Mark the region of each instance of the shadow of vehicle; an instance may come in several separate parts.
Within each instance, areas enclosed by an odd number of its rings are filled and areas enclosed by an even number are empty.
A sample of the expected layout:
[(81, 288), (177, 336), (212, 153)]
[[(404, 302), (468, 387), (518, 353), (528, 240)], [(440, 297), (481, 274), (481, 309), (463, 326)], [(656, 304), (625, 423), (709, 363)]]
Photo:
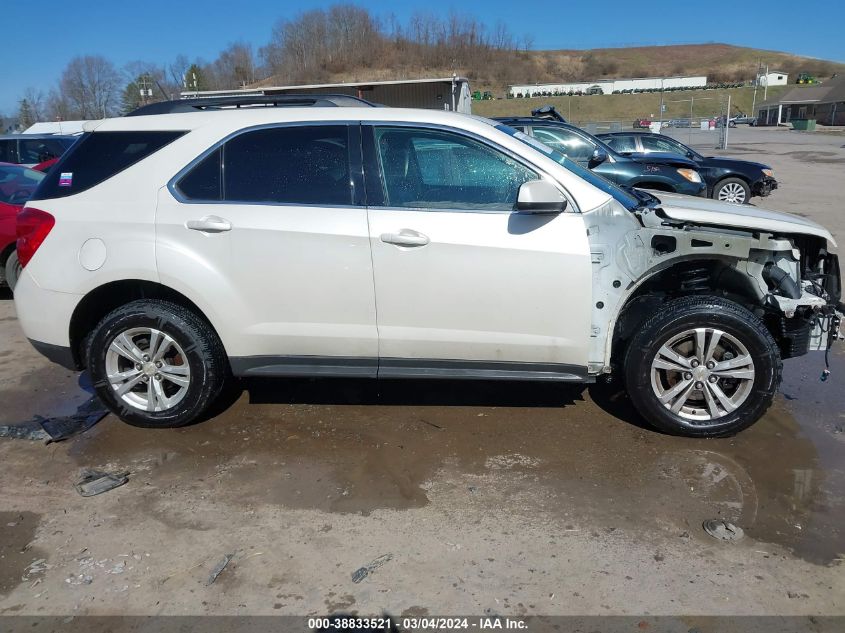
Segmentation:
[(249, 394), (251, 404), (336, 404), (420, 406), (564, 407), (583, 400), (583, 392), (586, 386), (582, 384), (520, 381), (446, 380), (388, 380), (324, 378), (305, 379), (250, 379), (242, 382), (243, 387)]

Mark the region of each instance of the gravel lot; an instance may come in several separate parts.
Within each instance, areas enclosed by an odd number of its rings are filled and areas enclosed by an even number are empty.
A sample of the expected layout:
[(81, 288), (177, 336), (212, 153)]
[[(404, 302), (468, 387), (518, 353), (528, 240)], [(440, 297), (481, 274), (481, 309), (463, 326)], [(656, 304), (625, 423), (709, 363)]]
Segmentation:
[[(704, 441), (666, 437), (644, 427), (623, 396), (609, 388), (451, 382), (366, 382), (335, 380), (252, 383), (238, 401), (217, 418), (186, 429), (155, 431), (131, 428), (109, 416), (84, 435), (59, 443), (0, 438), (0, 615), (322, 614), (337, 611), (365, 614), (719, 614), (845, 615), (845, 357), (840, 346), (831, 356), (832, 378), (820, 384), (821, 355), (788, 361), (781, 395), (763, 420), (736, 438)], [(781, 188), (759, 205), (816, 218), (845, 242), (845, 135), (732, 128), (729, 155), (771, 163)], [(33, 351), (19, 330), (10, 294), (0, 295), (0, 425), (70, 412), (88, 397), (80, 377), (48, 363)], [(95, 497), (81, 498), (73, 488), (82, 467), (130, 471), (127, 485)], [(702, 532), (703, 519), (728, 517), (745, 530), (746, 538), (734, 543), (719, 542)], [(393, 556), (360, 583), (352, 583), (352, 573), (386, 553)], [(693, 143), (701, 152), (714, 145), (718, 133), (693, 132)], [(212, 584), (207, 583), (214, 567), (229, 554), (233, 558)], [(686, 142), (687, 130), (672, 132)]]

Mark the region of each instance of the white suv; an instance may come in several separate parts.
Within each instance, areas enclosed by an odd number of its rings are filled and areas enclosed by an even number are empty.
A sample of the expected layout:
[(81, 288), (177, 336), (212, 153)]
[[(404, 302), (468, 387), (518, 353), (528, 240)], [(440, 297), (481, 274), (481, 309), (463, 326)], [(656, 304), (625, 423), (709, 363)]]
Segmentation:
[(47, 176), (19, 218), (17, 250), (24, 268), (14, 296), (25, 334), (45, 356), (70, 368), (87, 368), (103, 401), (127, 423), (150, 427), (182, 426), (203, 416), (231, 377), (301, 376), (589, 381), (618, 372), (642, 417), (664, 431), (695, 436), (727, 435), (753, 424), (768, 407), (780, 381), (781, 359), (828, 347), (838, 335), (840, 280), (830, 232), (807, 219), (704, 199), (620, 189), (530, 137), (487, 119), (438, 111), (368, 107), (325, 98), (276, 99), (275, 107), (228, 107), (226, 102), (205, 100), (157, 105), (155, 113), (98, 121)]

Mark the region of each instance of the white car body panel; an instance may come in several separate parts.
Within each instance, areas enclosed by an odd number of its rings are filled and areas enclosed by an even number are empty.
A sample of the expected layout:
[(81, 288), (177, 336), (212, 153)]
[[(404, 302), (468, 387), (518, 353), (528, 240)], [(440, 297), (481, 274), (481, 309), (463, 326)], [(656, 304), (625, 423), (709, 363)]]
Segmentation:
[[(260, 204), (181, 203), (166, 188), (162, 188), (157, 213), (157, 264), (161, 282), (189, 296), (220, 298), (224, 303), (210, 307), (211, 319), (230, 357), (308, 355), (354, 357), (376, 357), (379, 351), (366, 208)], [(214, 215), (230, 221), (232, 230), (218, 233), (206, 233), (186, 228), (186, 222)]]
[(795, 233), (811, 235), (825, 239), (835, 246), (836, 242), (828, 230), (813, 221), (802, 217), (760, 208), (750, 205), (739, 205), (706, 198), (700, 198), (660, 192), (653, 192), (662, 202), (661, 207), (668, 217), (677, 220), (703, 224), (741, 228), (779, 233)]
[[(374, 207), (369, 210), (371, 243), (373, 251), (381, 358), (457, 359), (568, 364), (586, 367), (590, 324), (591, 282), (588, 241), (581, 214), (536, 215), (501, 212), (478, 213), (458, 211), (395, 209)], [(409, 247), (383, 242), (380, 235), (414, 231), (431, 239), (425, 246)]]

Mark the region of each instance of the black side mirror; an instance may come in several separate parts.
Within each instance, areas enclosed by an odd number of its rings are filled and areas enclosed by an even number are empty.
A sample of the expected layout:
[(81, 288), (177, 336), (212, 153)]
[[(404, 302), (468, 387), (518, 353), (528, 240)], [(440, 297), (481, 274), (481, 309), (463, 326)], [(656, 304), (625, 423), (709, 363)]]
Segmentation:
[(591, 167), (598, 165), (604, 162), (608, 159), (608, 154), (603, 148), (597, 147), (592, 154), (589, 162)]

